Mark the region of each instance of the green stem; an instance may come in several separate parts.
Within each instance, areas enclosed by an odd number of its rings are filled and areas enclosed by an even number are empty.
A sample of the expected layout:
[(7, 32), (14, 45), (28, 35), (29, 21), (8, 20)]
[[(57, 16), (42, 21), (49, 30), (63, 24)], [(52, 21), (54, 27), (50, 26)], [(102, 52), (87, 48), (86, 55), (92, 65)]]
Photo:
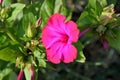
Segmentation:
[[(17, 43), (22, 47), (24, 47), (24, 45), (17, 41), (13, 35), (7, 30), (6, 32), (10, 39), (15, 42)], [(24, 50), (22, 51), (21, 52), (25, 55), (26, 55)]]
[(8, 30), (6, 32), (9, 37), (12, 41), (18, 42)]

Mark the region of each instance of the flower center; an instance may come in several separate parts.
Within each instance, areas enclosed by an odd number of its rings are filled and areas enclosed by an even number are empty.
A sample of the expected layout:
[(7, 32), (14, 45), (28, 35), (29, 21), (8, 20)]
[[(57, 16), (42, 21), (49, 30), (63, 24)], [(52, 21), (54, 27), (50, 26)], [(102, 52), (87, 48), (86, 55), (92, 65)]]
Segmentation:
[(63, 36), (62, 34), (62, 39), (60, 40), (64, 43), (67, 43), (68, 42), (69, 36), (65, 34)]

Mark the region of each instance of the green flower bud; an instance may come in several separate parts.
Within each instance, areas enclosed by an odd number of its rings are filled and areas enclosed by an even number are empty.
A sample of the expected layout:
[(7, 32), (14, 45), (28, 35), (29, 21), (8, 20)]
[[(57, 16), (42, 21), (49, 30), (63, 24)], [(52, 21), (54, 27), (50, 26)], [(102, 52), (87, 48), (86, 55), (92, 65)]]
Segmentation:
[(36, 32), (36, 28), (34, 26), (30, 26), (30, 25), (29, 23), (26, 33), (27, 37), (31, 38), (35, 36)]
[(0, 15), (2, 19), (4, 19), (8, 18), (9, 14), (8, 16), (10, 9), (11, 8), (7, 7), (2, 9), (1, 8)]
[(99, 16), (100, 22), (103, 26), (104, 25), (108, 24), (113, 18), (114, 10), (114, 6), (112, 5), (109, 6), (104, 8), (104, 9), (100, 17)]
[(17, 57), (16, 62), (16, 66), (20, 68), (24, 68), (25, 64), (24, 65), (23, 57), (21, 56), (19, 57)]

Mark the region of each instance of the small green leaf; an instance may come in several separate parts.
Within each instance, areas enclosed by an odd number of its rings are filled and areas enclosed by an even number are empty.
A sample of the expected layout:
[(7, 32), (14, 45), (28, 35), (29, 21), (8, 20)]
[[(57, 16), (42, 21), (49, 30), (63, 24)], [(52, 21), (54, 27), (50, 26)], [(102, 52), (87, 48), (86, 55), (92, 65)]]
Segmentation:
[(99, 4), (101, 3), (97, 1), (96, 4), (97, 5), (96, 8), (96, 15), (99, 16), (101, 15), (104, 7), (103, 8), (102, 4)]
[(0, 33), (0, 49), (4, 48), (4, 47), (8, 46), (9, 42), (9, 40), (5, 34)]
[(39, 50), (35, 50), (34, 52), (34, 56), (38, 58), (40, 58), (41, 53), (40, 52)]
[(14, 10), (13, 9), (11, 17), (8, 18), (8, 22), (12, 21), (13, 20), (17, 19), (18, 15), (19, 17), (23, 16), (18, 14), (21, 14), (23, 9), (25, 6), (25, 4), (17, 3), (13, 4), (11, 6)]
[(26, 6), (24, 9), (24, 14), (27, 14), (29, 12), (33, 13), (38, 19), (40, 17), (39, 14), (40, 9), (43, 2), (44, 1), (39, 1), (41, 2), (35, 2)]
[(21, 26), (22, 22), (23, 21), (16, 21), (15, 27), (16, 26), (15, 28), (14, 26), (16, 39), (21, 39), (21, 37), (23, 37), (25, 33), (23, 26)]
[(79, 62), (84, 63), (86, 59), (83, 53), (83, 51), (81, 51), (78, 53), (78, 57), (76, 61)]
[(12, 69), (10, 68), (6, 68), (1, 71), (0, 72), (0, 80), (4, 80), (2, 79), (9, 74), (11, 71), (12, 73)]
[(54, 4), (55, 0), (44, 0), (44, 1), (41, 7), (40, 11), (40, 15), (42, 19), (42, 22), (41, 27), (43, 27), (46, 23), (49, 17), (53, 14), (54, 8)]
[(83, 48), (83, 46), (81, 42), (79, 40), (78, 42), (74, 44), (77, 49), (78, 53), (76, 61), (79, 62), (84, 63), (86, 59), (84, 55), (82, 50)]
[(54, 13), (59, 13), (59, 11), (62, 5), (63, 4), (61, 0), (56, 0), (55, 2)]
[(119, 29), (115, 29), (109, 32), (110, 35), (107, 35), (107, 39), (109, 43), (109, 45), (118, 50), (120, 50), (120, 29), (118, 28)]
[(37, 58), (39, 66), (42, 67), (46, 67), (46, 63), (44, 57), (46, 56), (44, 54), (46, 53), (40, 53), (40, 51), (39, 50), (35, 50), (34, 52), (34, 56)]
[(69, 9), (67, 9), (65, 4), (63, 3), (62, 7), (60, 9), (60, 13), (66, 16), (66, 20), (70, 20), (72, 16), (72, 11)]
[(0, 59), (2, 60), (9, 61), (15, 63), (16, 59), (16, 57), (20, 55), (21, 54), (17, 54), (19, 53), (9, 47), (7, 47), (0, 50)]
[(11, 0), (2, 0), (3, 2), (2, 3), (2, 7), (6, 7), (11, 5)]
[(92, 8), (96, 8), (96, 0), (89, 0), (88, 5), (88, 6)]
[(82, 27), (83, 28), (90, 26), (92, 26), (98, 24), (99, 18), (103, 10), (103, 9), (107, 4), (105, 0), (99, 1), (101, 0), (89, 0), (88, 4), (85, 9), (82, 13), (80, 17), (77, 22), (78, 26)]
[(42, 67), (46, 67), (46, 63), (44, 59), (38, 59), (39, 63), (39, 66)]
[(18, 75), (14, 72), (12, 71), (9, 76), (9, 80), (16, 80)]
[(28, 12), (27, 14), (24, 14), (22, 23), (23, 25), (24, 30), (27, 31), (29, 25), (35, 27), (36, 18), (32, 12)]
[(31, 75), (30, 71), (26, 66), (24, 70), (26, 80), (31, 80)]

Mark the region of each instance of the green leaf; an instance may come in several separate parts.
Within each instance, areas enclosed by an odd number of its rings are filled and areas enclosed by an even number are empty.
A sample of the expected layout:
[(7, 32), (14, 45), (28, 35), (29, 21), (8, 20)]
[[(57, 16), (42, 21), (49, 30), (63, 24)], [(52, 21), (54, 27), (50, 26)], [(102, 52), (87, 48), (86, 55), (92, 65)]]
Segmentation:
[(77, 21), (77, 25), (82, 28), (83, 27), (87, 27), (97, 23), (96, 21), (98, 21), (93, 17), (95, 16), (91, 16), (89, 13), (89, 12), (86, 11), (82, 13), (80, 17)]
[[(110, 46), (112, 46), (114, 48), (118, 50), (120, 50), (120, 29), (119, 28), (118, 29), (115, 29), (109, 32), (110, 35), (107, 36), (107, 40), (108, 40)], [(110, 36), (111, 35), (111, 36)]]
[(18, 75), (14, 72), (12, 71), (9, 76), (9, 80), (16, 80)]
[(33, 13), (38, 19), (39, 17), (39, 13), (41, 6), (43, 2), (44, 1), (39, 1), (41, 2), (35, 2), (26, 6), (24, 9), (24, 14), (27, 14), (29, 12)]
[(44, 59), (38, 59), (39, 63), (39, 66), (42, 67), (46, 67), (46, 63)]
[(106, 0), (89, 0), (88, 4), (85, 9), (82, 13), (80, 17), (77, 22), (78, 26), (83, 27), (93, 26), (93, 25), (97, 24), (99, 20), (98, 19), (102, 12), (104, 7), (106, 6)]
[(21, 54), (17, 54), (19, 53), (9, 47), (7, 47), (0, 50), (0, 59), (5, 61), (9, 61), (15, 63), (16, 61), (16, 57), (20, 55)]
[(8, 62), (1, 60), (0, 61), (0, 71), (4, 69), (8, 63)]
[(88, 6), (92, 8), (96, 8), (96, 0), (89, 0), (88, 5)]
[(0, 80), (4, 80), (2, 79), (9, 74), (11, 71), (12, 73), (12, 69), (10, 68), (6, 68), (1, 71), (0, 72)]
[(65, 2), (64, 0), (44, 0), (44, 1), (41, 7), (40, 11), (40, 15), (42, 19), (42, 22), (41, 27), (42, 29), (44, 25), (45, 26), (47, 22), (49, 17), (53, 14), (56, 13), (60, 13), (66, 16), (67, 18), (67, 20), (71, 18), (71, 16), (72, 12), (70, 10), (66, 9)]
[(26, 80), (31, 80), (31, 75), (30, 71), (26, 66), (24, 70)]
[(4, 48), (4, 47), (8, 46), (9, 42), (9, 40), (5, 34), (4, 33), (0, 33), (0, 49)]
[(83, 51), (81, 51), (78, 53), (78, 57), (76, 61), (79, 62), (84, 63), (86, 59), (83, 53)]
[(32, 12), (28, 12), (27, 14), (24, 14), (22, 22), (24, 30), (26, 31), (27, 30), (29, 25), (32, 26), (36, 27), (35, 26), (36, 18)]
[(54, 13), (59, 13), (59, 11), (62, 5), (63, 4), (61, 0), (55, 0), (55, 2)]
[(40, 58), (41, 53), (40, 52), (39, 50), (35, 50), (34, 52), (34, 56), (38, 58)]
[(99, 1), (102, 5), (104, 7), (108, 5), (107, 0), (99, 0)]
[[(37, 22), (35, 15), (31, 12), (27, 12), (29, 13), (25, 13), (22, 20), (22, 25), (25, 33), (28, 38), (31, 38), (35, 36), (36, 34), (36, 26), (35, 28), (36, 24), (35, 26), (36, 20)], [(24, 38), (24, 40), (25, 40), (25, 39)]]
[(71, 10), (67, 8), (66, 7), (65, 1), (63, 1), (63, 5), (61, 6), (60, 10), (59, 14), (60, 13), (66, 16), (66, 21), (71, 19), (72, 15), (72, 10)]
[(6, 7), (11, 5), (11, 0), (2, 0), (3, 2), (2, 3), (2, 7)]
[(44, 57), (45, 59), (45, 55), (44, 54), (46, 53), (40, 53), (40, 51), (39, 50), (35, 50), (34, 52), (34, 56), (37, 58), (39, 66), (42, 67), (46, 67), (46, 63)]
[(36, 80), (38, 80), (39, 72), (38, 74), (38, 70), (40, 69), (36, 68), (34, 69), (35, 79)]
[(16, 40), (17, 38), (18, 40), (22, 38), (20, 37), (23, 37), (25, 33), (23, 26), (21, 26), (22, 22), (23, 21), (15, 21), (14, 27), (15, 26), (14, 28)]
[(14, 20), (18, 18), (18, 17), (21, 18), (22, 16), (22, 11), (25, 6), (25, 4), (17, 3), (13, 4), (11, 6), (14, 10), (12, 12), (11, 18), (10, 16), (7, 20), (9, 21), (7, 22), (9, 22)]
[(101, 16), (103, 9), (104, 8), (101, 3), (97, 1), (96, 4), (97, 5), (96, 10), (96, 14), (97, 16)]
[(46, 23), (48, 19), (54, 12), (53, 13), (54, 9), (54, 4), (55, 0), (44, 0), (44, 1), (41, 7), (40, 11), (40, 15), (42, 19), (42, 22), (41, 26), (43, 27)]
[(81, 42), (79, 40), (78, 42), (74, 44), (77, 49), (78, 53), (76, 61), (79, 62), (84, 63), (86, 59), (84, 55), (82, 50), (83, 48), (83, 46)]
[(107, 4), (107, 0), (89, 0), (88, 3), (87, 7), (88, 6), (92, 8), (97, 9), (98, 5), (96, 4), (97, 2), (103, 7), (105, 7)]

